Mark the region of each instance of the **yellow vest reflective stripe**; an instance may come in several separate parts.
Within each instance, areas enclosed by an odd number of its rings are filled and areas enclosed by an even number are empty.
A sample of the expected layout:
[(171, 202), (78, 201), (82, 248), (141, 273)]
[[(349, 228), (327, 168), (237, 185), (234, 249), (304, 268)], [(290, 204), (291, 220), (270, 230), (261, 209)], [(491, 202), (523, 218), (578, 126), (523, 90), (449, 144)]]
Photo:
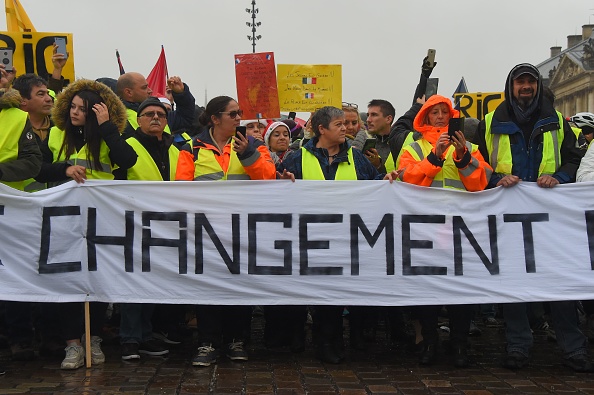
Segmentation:
[(396, 169), (400, 169), (400, 160), (405, 147), (409, 145), (415, 141), (414, 138), (414, 133), (413, 131), (409, 131), (400, 151), (398, 154), (396, 162)]
[(138, 127), (137, 112), (131, 109), (127, 109), (127, 115), (128, 121), (132, 127), (136, 130)]
[[(485, 137), (490, 163), (496, 173), (511, 174), (513, 163), (510, 140), (508, 134), (495, 134), (491, 133), (491, 127), (494, 111), (485, 116)], [(553, 175), (561, 165), (561, 155), (560, 151), (564, 136), (564, 120), (562, 114), (557, 112), (559, 121), (560, 129), (542, 133), (543, 139), (542, 158), (539, 167), (538, 175)]]
[[(456, 166), (453, 157), (455, 150), (454, 146), (449, 146), (446, 152), (443, 165), (441, 171), (436, 174), (430, 187), (436, 187), (461, 190), (467, 190), (460, 178), (460, 172), (462, 172), (465, 176), (469, 175), (475, 170), (476, 166), (471, 167), (463, 170), (459, 170)], [(403, 150), (408, 152), (419, 162), (423, 160), (431, 151), (433, 147), (426, 139), (420, 139), (403, 148)], [(466, 141), (466, 146), (469, 152), (474, 153), (479, 147)], [(472, 157), (471, 161), (476, 161), (478, 166), (478, 160)]]
[[(308, 180), (325, 180), (325, 178), (319, 162), (316, 156), (303, 147), (301, 148), (302, 156), (302, 178)], [(355, 167), (352, 149), (350, 146), (347, 152), (348, 161), (339, 163), (334, 180), (356, 180), (358, 179)]]
[(64, 151), (60, 152), (65, 136), (65, 132), (54, 126), (50, 132), (48, 140), (48, 146), (53, 155), (53, 163), (68, 163), (72, 165), (78, 165), (86, 167), (86, 175), (87, 179), (95, 179), (114, 180), (112, 172), (116, 167), (111, 167), (111, 160), (109, 157), (109, 149), (104, 140), (101, 140), (99, 158), (101, 168), (93, 170), (94, 164), (88, 159), (88, 149), (86, 144), (82, 147), (80, 151), (75, 151), (69, 158), (65, 158)]
[[(130, 180), (153, 181), (163, 181), (162, 176), (157, 166), (149, 152), (145, 148), (136, 138), (131, 137), (125, 140), (134, 149), (138, 156), (137, 160), (134, 166), (128, 169), (127, 174), (127, 179)], [(177, 164), (179, 156), (179, 151), (175, 146), (171, 145), (168, 150), (169, 163), (170, 181), (174, 181), (176, 178)]]
[[(134, 130), (138, 129), (139, 126), (138, 121), (138, 115), (136, 111), (128, 108), (125, 110), (127, 111), (127, 115), (128, 121), (130, 124), (134, 129)], [(170, 134), (170, 129), (168, 125), (166, 125), (164, 131)]]
[(386, 158), (385, 164), (386, 172), (389, 173), (392, 171), (396, 169), (395, 161), (394, 161), (392, 153), (390, 152), (387, 159)]
[(31, 178), (32, 179), (25, 180), (24, 183), (24, 189), (22, 189), (26, 192), (35, 192), (41, 190), (47, 189), (47, 184), (38, 182), (35, 179)]
[[(16, 160), (18, 157), (19, 142), (28, 117), (27, 113), (17, 108), (9, 108), (0, 110), (0, 123), (1, 127), (0, 138), (0, 163), (4, 163)], [(19, 190), (24, 190), (25, 182), (23, 181), (15, 181), (11, 182), (5, 181), (0, 181), (1, 182), (6, 185)]]
[[(233, 150), (230, 151), (230, 157), (229, 164), (226, 174), (216, 158), (214, 151), (207, 149), (200, 149), (198, 152), (198, 156), (195, 162), (195, 169), (194, 180), (199, 181), (237, 180), (251, 180), (250, 176), (245, 171), (244, 167), (238, 157), (236, 152)], [(259, 152), (256, 150), (257, 157), (259, 157)]]
[(577, 140), (582, 132), (581, 128), (575, 127), (571, 127), (571, 128), (574, 133), (576, 137)]

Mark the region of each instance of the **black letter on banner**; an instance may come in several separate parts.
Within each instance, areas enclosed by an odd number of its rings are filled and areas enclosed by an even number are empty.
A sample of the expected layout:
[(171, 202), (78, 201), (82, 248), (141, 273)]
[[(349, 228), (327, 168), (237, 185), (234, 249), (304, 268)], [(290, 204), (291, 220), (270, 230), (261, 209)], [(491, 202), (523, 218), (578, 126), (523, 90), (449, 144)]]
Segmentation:
[(411, 249), (415, 248), (424, 249), (433, 249), (433, 242), (429, 240), (410, 240), (410, 223), (445, 223), (445, 215), (402, 215), (402, 249), (403, 275), (447, 275), (447, 267), (413, 266), (412, 265)]
[(594, 211), (590, 210), (585, 212), (587, 229), (587, 233), (589, 250), (591, 265), (591, 269), (594, 270)]
[(532, 222), (549, 222), (549, 217), (548, 213), (538, 213), (536, 214), (504, 214), (504, 222), (521, 222), (522, 224), (523, 235), (526, 266), (526, 273), (535, 273), (536, 271), (535, 259), (534, 244), (532, 228)]
[(97, 262), (96, 245), (119, 245), (124, 246), (125, 272), (133, 272), (133, 253), (134, 231), (134, 211), (125, 211), (125, 236), (97, 236), (97, 219), (96, 208), (88, 208), (87, 239), (88, 271), (97, 271)]
[(63, 262), (51, 264), (48, 264), (49, 251), (50, 247), (51, 225), (51, 217), (58, 216), (80, 216), (80, 206), (64, 206), (62, 207), (44, 207), (42, 217), (41, 242), (39, 264), (39, 274), (49, 274), (81, 271), (82, 265), (80, 261), (72, 262)]
[(351, 275), (359, 275), (359, 262), (360, 264), (358, 242), (359, 244), (358, 231), (360, 229), (368, 244), (372, 247), (374, 247), (384, 229), (386, 230), (385, 239), (386, 237), (386, 263), (387, 275), (394, 275), (395, 258), (394, 255), (394, 237), (393, 214), (385, 214), (373, 235), (370, 232), (361, 218), (359, 214), (352, 214), (351, 217), (350, 231), (351, 237)]
[(292, 242), (289, 240), (275, 240), (274, 244), (274, 248), (284, 250), (283, 267), (275, 266), (257, 266), (257, 231), (256, 227), (258, 222), (282, 222), (284, 228), (292, 228), (292, 214), (248, 214), (248, 274), (269, 275), (292, 275)]
[(203, 233), (202, 229), (204, 228), (227, 266), (231, 274), (240, 274), (240, 218), (239, 214), (232, 214), (232, 241), (233, 261), (230, 257), (213, 228), (203, 213), (197, 213), (195, 216), (195, 228), (196, 248), (195, 246), (196, 263), (195, 274), (203, 274)]
[(461, 231), (463, 232), (480, 259), (491, 275), (499, 274), (498, 253), (497, 239), (496, 216), (492, 215), (488, 215), (489, 233), (489, 237), (491, 252), (491, 257), (492, 261), (490, 261), (466, 225), (461, 216), (453, 216), (453, 223), (454, 247), (454, 253), (455, 275), (463, 275), (463, 265), (461, 239)]
[[(174, 247), (178, 248), (179, 274), (187, 274), (187, 214), (184, 212), (158, 212), (142, 211), (142, 218), (143, 231), (142, 238), (142, 272), (150, 272), (150, 246), (156, 246)], [(179, 222), (179, 239), (153, 238), (151, 234), (151, 221), (164, 221)]]
[(299, 221), (299, 239), (300, 261), (300, 275), (342, 275), (343, 271), (343, 267), (322, 267), (312, 268), (308, 267), (308, 255), (307, 251), (310, 249), (329, 249), (329, 241), (312, 241), (308, 240), (308, 223), (343, 223), (343, 216), (340, 214), (301, 214)]

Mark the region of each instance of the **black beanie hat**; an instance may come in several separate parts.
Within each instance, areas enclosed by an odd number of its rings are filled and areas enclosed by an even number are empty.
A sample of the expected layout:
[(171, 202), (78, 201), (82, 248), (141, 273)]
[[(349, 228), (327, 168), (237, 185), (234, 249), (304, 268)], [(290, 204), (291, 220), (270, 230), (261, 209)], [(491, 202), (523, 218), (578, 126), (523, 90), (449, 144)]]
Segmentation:
[(157, 106), (163, 109), (166, 114), (168, 112), (166, 107), (158, 98), (154, 97), (149, 97), (149, 98), (142, 102), (139, 106), (137, 112), (138, 116), (140, 116), (142, 112), (146, 107), (153, 106)]

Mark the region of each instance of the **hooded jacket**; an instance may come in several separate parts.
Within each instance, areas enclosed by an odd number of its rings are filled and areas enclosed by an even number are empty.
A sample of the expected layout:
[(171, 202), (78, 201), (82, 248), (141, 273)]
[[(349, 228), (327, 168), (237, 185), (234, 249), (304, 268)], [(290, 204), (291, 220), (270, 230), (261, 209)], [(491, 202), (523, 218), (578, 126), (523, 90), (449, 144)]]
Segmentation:
[[(423, 105), (414, 120), (413, 125), (414, 129), (422, 134), (422, 138), (405, 147), (400, 158), (400, 169), (405, 169), (400, 178), (406, 182), (423, 186), (447, 186), (449, 178), (453, 183), (452, 187), (469, 191), (479, 191), (484, 189), (487, 185), (492, 172), (491, 167), (485, 162), (476, 145), (467, 142), (465, 152), (461, 158), (457, 157), (456, 149), (451, 145), (446, 149), (441, 158), (437, 158), (435, 147), (437, 141), (442, 134), (447, 132), (448, 127), (436, 127), (428, 124), (428, 114), (432, 107), (439, 104), (444, 104), (449, 108), (450, 118), (458, 117), (459, 113), (453, 108), (449, 99), (439, 95), (434, 95)], [(431, 147), (430, 152), (424, 152), (423, 147)], [(421, 155), (417, 154), (422, 151)]]
[[(4, 125), (0, 131), (0, 181), (4, 183), (19, 182), (34, 177), (39, 171), (41, 164), (41, 155), (30, 123), (27, 114), (19, 108), (22, 100), (19, 92), (13, 89), (4, 90), (0, 88), (0, 116), (5, 122), (9, 121), (14, 123), (8, 125)], [(13, 128), (18, 130), (18, 136), (10, 135)], [(21, 189), (19, 185), (11, 184), (11, 186)]]
[[(543, 156), (543, 135), (563, 128), (563, 139), (560, 145), (560, 165), (552, 176), (561, 183), (573, 182), (583, 154), (577, 145), (576, 137), (567, 121), (563, 120), (560, 125), (560, 114), (556, 112), (551, 102), (538, 92), (535, 98), (538, 104), (527, 122), (519, 123), (513, 108), (518, 105), (513, 97), (513, 71), (518, 65), (509, 74), (506, 81), (505, 100), (491, 113), (484, 118), (492, 117), (490, 130), (486, 130), (486, 120), (480, 122), (477, 132), (477, 142), (481, 153), (487, 161), (492, 162), (486, 141), (486, 134), (499, 134), (509, 136), (509, 142), (512, 159), (512, 165), (511, 174), (515, 175), (524, 181), (536, 182), (539, 177), (539, 169)], [(487, 187), (494, 187), (507, 174), (499, 173), (494, 173)], [(536, 75), (540, 75), (537, 68), (528, 64), (522, 64), (522, 66), (531, 68)], [(538, 89), (542, 89), (541, 76), (537, 83)]]
[[(63, 161), (55, 162), (56, 152), (52, 152), (49, 145), (52, 133), (64, 133), (70, 116), (70, 108), (73, 97), (79, 92), (85, 90), (96, 92), (107, 106), (109, 114), (109, 121), (105, 122), (99, 126), (99, 132), (108, 149), (112, 167), (118, 167), (124, 169), (130, 168), (136, 163), (137, 155), (131, 146), (126, 143), (121, 134), (127, 126), (126, 108), (117, 95), (107, 85), (91, 80), (81, 79), (69, 84), (57, 97), (52, 112), (52, 119), (55, 125), (41, 147), (44, 162), (41, 170), (36, 180), (40, 182), (58, 182), (68, 180), (65, 174), (67, 167), (73, 164)], [(79, 151), (85, 144), (84, 135), (75, 136), (76, 151)], [(92, 178), (92, 173), (87, 170), (87, 176)]]

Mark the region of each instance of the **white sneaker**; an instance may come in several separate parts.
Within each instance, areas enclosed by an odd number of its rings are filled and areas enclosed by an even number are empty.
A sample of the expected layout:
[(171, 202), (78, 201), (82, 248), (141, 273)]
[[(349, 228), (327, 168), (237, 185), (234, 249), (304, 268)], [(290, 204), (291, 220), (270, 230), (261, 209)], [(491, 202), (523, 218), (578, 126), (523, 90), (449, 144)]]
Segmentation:
[(61, 369), (66, 369), (71, 370), (76, 369), (84, 365), (84, 348), (79, 345), (70, 345), (65, 348), (66, 354), (65, 358), (61, 364)]
[[(101, 347), (102, 338), (98, 336), (91, 336), (91, 360), (92, 364), (101, 364), (105, 362), (105, 355), (102, 350)], [(82, 342), (83, 348), (85, 345), (85, 339), (83, 335)]]

